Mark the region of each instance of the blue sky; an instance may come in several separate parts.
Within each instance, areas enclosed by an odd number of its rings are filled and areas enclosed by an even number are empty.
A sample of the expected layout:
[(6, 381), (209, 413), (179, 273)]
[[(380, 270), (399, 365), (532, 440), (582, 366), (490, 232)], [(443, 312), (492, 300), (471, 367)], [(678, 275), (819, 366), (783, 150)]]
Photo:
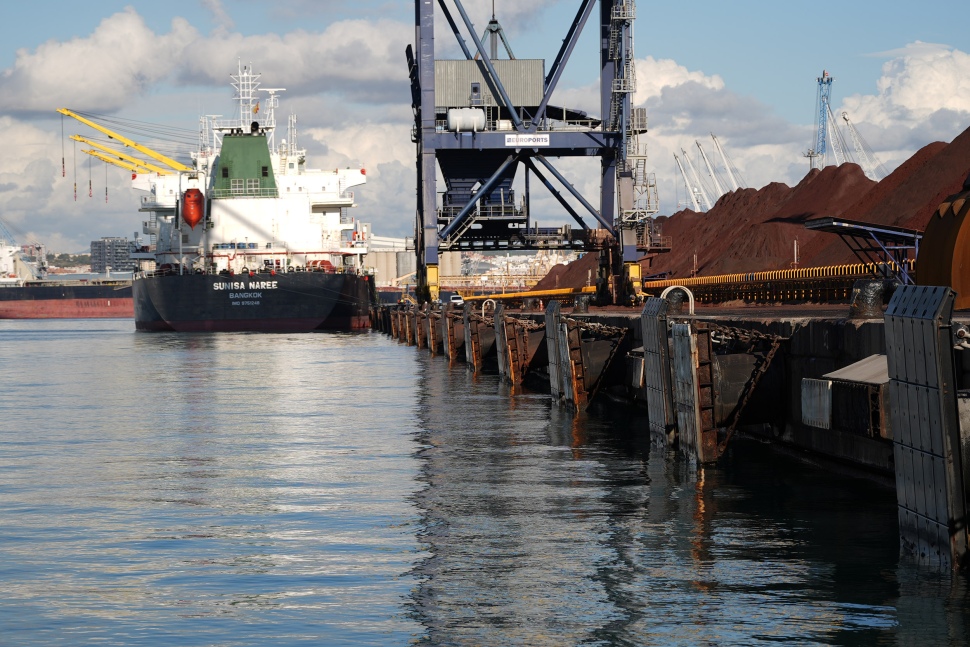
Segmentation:
[[(888, 0), (878, 3), (853, 1), (779, 2), (753, 1), (737, 2), (656, 3), (640, 1), (637, 5), (636, 54), (672, 59), (690, 69), (721, 76), (736, 93), (757, 98), (788, 120), (812, 120), (815, 94), (814, 80), (825, 67), (837, 77), (836, 96), (875, 92), (881, 66), (892, 52), (916, 41), (946, 44), (965, 50), (970, 48), (970, 37), (962, 20), (967, 6), (954, 1), (929, 1), (918, 8), (911, 2)], [(63, 41), (89, 36), (104, 18), (132, 6), (156, 34), (168, 31), (174, 16), (183, 17), (204, 34), (223, 26), (227, 17), (233, 31), (246, 35), (290, 32), (298, 29), (317, 30), (335, 20), (365, 18), (376, 15), (410, 22), (413, 14), (413, 3), (369, 1), (277, 2), (236, 1), (210, 2), (119, 2), (100, 0), (91, 3), (39, 2), (17, 4), (17, 19), (0, 22), (0, 66), (10, 67), (19, 48), (33, 49), (47, 40)], [(578, 5), (569, 2), (537, 3), (542, 8), (525, 21), (502, 19), (502, 2), (498, 2), (498, 17), (512, 37), (517, 57), (552, 59)], [(585, 66), (578, 55), (570, 64), (570, 77), (595, 74), (593, 56)], [(489, 4), (465, 1), (468, 9)], [(528, 28), (529, 37), (523, 39), (519, 26)]]
[[(413, 227), (413, 149), (408, 138), (411, 120), (403, 48), (412, 39), (413, 2), (208, 0), (204, 2), (37, 2), (17, 5), (16, 19), (0, 22), (0, 123), (24, 153), (0, 165), (0, 214), (19, 235), (71, 251), (85, 248), (88, 240), (108, 235), (129, 235), (141, 226), (136, 197), (120, 170), (109, 175), (109, 202), (73, 198), (70, 179), (60, 177), (61, 125), (52, 110), (65, 106), (194, 129), (200, 113), (231, 108), (228, 78), (238, 57), (264, 72), (264, 87), (286, 86), (281, 108), (299, 113), (302, 143), (322, 166), (360, 164), (368, 167), (369, 186), (358, 191), (358, 216), (386, 235), (409, 235)], [(834, 77), (833, 108), (846, 109), (885, 165), (893, 169), (923, 144), (951, 139), (970, 125), (970, 44), (963, 21), (966, 7), (955, 2), (838, 2), (790, 3), (742, 2), (636, 3), (637, 104), (647, 107), (651, 126), (647, 141), (660, 188), (661, 214), (676, 211), (685, 196), (671, 153), (715, 132), (752, 187), (778, 181), (794, 185), (808, 169), (802, 154), (812, 143), (817, 76), (826, 68)], [(571, 1), (539, 0), (529, 3), (496, 0), (496, 10), (518, 58), (545, 58), (549, 66), (579, 4)], [(579, 45), (560, 87), (559, 102), (595, 112), (596, 52), (592, 25)], [(491, 2), (465, 2), (480, 34), (487, 20)], [(595, 194), (591, 173), (565, 165), (577, 185)], [(438, 52), (453, 48), (453, 38), (439, 22)], [(551, 199), (533, 207), (554, 209)]]

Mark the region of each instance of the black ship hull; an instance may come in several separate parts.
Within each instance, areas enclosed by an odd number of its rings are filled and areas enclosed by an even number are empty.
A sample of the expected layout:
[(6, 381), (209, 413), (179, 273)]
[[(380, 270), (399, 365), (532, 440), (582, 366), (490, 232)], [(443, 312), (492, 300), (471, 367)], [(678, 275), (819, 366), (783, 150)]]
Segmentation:
[(305, 332), (325, 330), (355, 330), (370, 327), (369, 309), (374, 291), (371, 277), (352, 274), (317, 272), (293, 272), (280, 274), (258, 273), (231, 276), (195, 274), (136, 277), (132, 285), (136, 329), (140, 331), (212, 332), (249, 331), (276, 332)]

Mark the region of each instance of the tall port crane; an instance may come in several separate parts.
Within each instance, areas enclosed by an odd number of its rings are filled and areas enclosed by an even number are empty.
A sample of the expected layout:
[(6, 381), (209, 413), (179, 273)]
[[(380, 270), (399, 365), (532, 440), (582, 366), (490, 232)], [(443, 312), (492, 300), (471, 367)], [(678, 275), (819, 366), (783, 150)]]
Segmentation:
[(824, 69), (821, 77), (817, 77), (818, 89), (816, 103), (816, 135), (815, 146), (804, 155), (810, 159), (810, 168), (815, 169), (820, 169), (824, 167), (827, 153), (830, 146), (836, 165), (840, 165), (846, 161), (845, 144), (840, 133), (836, 127), (830, 104), (832, 84), (834, 80)]

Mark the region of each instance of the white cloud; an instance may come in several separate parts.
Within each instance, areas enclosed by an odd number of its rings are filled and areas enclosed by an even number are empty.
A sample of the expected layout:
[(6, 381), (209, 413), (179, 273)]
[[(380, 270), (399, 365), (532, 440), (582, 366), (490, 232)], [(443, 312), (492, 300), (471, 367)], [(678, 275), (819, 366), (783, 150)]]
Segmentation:
[(723, 79), (717, 75), (708, 76), (699, 71), (692, 71), (670, 59), (657, 59), (650, 56), (636, 61), (636, 91), (633, 98), (635, 104), (641, 104), (652, 98), (659, 97), (665, 88), (674, 88), (691, 83), (710, 90), (723, 90), (725, 86)]
[(413, 33), (413, 26), (390, 20), (348, 20), (329, 25), (322, 33), (297, 31), (283, 35), (267, 34), (244, 36), (237, 33), (217, 33), (192, 44), (191, 52), (184, 52), (179, 61), (178, 79), (182, 84), (223, 85), (240, 57), (244, 64), (252, 62), (255, 70), (263, 75), (264, 82), (287, 88), (288, 95), (296, 96), (322, 93), (342, 95), (353, 101), (381, 103), (408, 97), (404, 50)]
[(379, 19), (375, 21), (351, 20), (333, 23), (321, 32), (296, 31), (283, 35), (273, 33), (245, 36), (221, 28), (208, 36), (201, 35), (183, 18), (174, 18), (169, 34), (155, 34), (132, 8), (104, 19), (90, 36), (64, 42), (48, 41), (32, 52), (19, 49), (14, 66), (0, 74), (0, 109), (10, 113), (43, 113), (62, 106), (93, 112), (116, 112), (138, 97), (157, 91), (162, 84), (173, 82), (182, 85), (227, 87), (228, 75), (236, 70), (237, 60), (250, 63), (275, 87), (285, 87), (294, 95), (323, 93), (340, 94), (349, 100), (382, 103), (408, 96), (404, 49), (414, 28), (402, 22)]
[[(62, 143), (58, 134), (4, 115), (0, 121), (7, 143), (21, 154), (4, 157), (0, 162), (0, 213), (20, 243), (41, 242), (51, 250), (74, 252), (87, 250), (90, 240), (111, 235), (130, 235), (136, 226), (138, 200), (131, 192), (127, 174), (111, 166), (107, 174), (109, 202), (105, 201), (105, 171), (103, 163), (95, 162), (89, 167), (87, 155), (75, 151), (72, 141), (65, 143), (63, 149), (64, 166), (62, 171)], [(89, 179), (93, 196), (89, 197)], [(77, 182), (77, 199), (73, 196)]]
[(224, 29), (232, 29), (234, 26), (234, 22), (222, 5), (221, 0), (202, 0), (202, 4), (209, 12), (217, 24)]
[[(708, 155), (715, 162), (710, 134), (714, 132), (751, 187), (758, 188), (776, 180), (793, 186), (810, 168), (804, 154), (814, 140), (814, 124), (791, 124), (774, 115), (769, 106), (730, 91), (717, 77), (708, 77), (668, 62), (648, 59), (637, 62), (638, 101), (647, 107), (650, 124), (649, 136), (651, 161), (657, 171), (664, 214), (678, 209), (678, 197), (686, 194), (672, 154), (684, 148), (690, 152), (700, 173), (705, 174), (694, 140), (700, 141)], [(950, 141), (970, 125), (970, 55), (951, 47), (917, 42), (884, 54), (893, 57), (884, 64), (875, 95), (851, 95), (834, 112), (838, 121), (844, 109), (881, 162), (891, 170), (931, 141)], [(657, 80), (643, 89), (644, 99), (639, 90), (644, 78)]]
[(0, 75), (0, 110), (13, 113), (48, 112), (57, 107), (68, 106), (83, 110), (114, 111), (124, 106), (133, 96), (145, 93), (168, 76), (173, 62), (170, 53), (183, 51), (186, 45), (198, 37), (195, 31), (185, 20), (175, 19), (170, 34), (156, 35), (146, 27), (144, 20), (130, 8), (103, 20), (89, 37), (77, 38), (64, 42), (48, 41), (32, 52), (22, 49), (17, 52), (15, 64)]
[[(893, 118), (925, 119), (939, 110), (947, 110), (970, 113), (970, 55), (949, 46), (916, 41), (902, 49), (889, 53), (894, 57), (883, 65), (883, 74), (877, 83), (879, 95), (867, 98), (857, 95), (846, 100), (846, 107), (852, 106), (853, 99), (859, 102), (861, 116), (872, 117), (873, 122), (886, 121)], [(871, 114), (865, 114), (865, 107), (870, 107)]]

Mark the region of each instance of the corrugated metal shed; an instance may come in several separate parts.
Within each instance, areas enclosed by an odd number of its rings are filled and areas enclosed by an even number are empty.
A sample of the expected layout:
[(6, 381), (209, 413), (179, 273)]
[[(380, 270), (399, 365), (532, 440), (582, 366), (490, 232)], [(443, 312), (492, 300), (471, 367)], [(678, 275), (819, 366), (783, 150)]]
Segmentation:
[[(472, 105), (497, 106), (498, 102), (489, 87), (482, 72), (484, 64), (479, 61), (469, 60), (435, 60), (435, 105), (440, 108), (468, 107)], [(544, 82), (544, 59), (502, 59), (491, 61), (514, 106), (538, 106), (542, 99)], [(478, 83), (481, 100), (479, 104), (472, 101), (472, 85)]]
[(889, 382), (887, 356), (880, 354), (876, 354), (843, 368), (822, 376), (827, 379), (875, 385), (882, 385)]

